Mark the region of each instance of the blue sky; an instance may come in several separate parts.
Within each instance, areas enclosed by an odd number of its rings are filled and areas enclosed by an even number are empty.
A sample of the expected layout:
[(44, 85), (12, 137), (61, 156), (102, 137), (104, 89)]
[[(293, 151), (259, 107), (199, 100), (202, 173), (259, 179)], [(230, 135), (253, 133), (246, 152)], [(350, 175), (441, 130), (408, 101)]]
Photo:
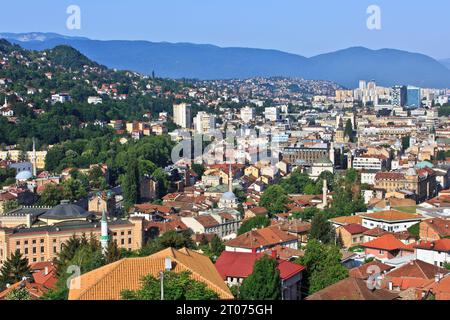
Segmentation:
[[(450, 58), (450, 25), (447, 21), (450, 10), (450, 1), (446, 0), (295, 0), (129, 0), (125, 1), (89, 0), (16, 0), (1, 2), (0, 32), (27, 32), (31, 31), (52, 32), (104, 40), (140, 40), (178, 42), (209, 43), (221, 46), (236, 46), (277, 49), (308, 56), (355, 46), (365, 46), (373, 49), (384, 48), (393, 48), (424, 53), (436, 58)], [(73, 3), (81, 8), (81, 30), (74, 31), (66, 29), (66, 8)], [(381, 30), (369, 30), (366, 26), (367, 15), (366, 8), (373, 3), (381, 8)]]

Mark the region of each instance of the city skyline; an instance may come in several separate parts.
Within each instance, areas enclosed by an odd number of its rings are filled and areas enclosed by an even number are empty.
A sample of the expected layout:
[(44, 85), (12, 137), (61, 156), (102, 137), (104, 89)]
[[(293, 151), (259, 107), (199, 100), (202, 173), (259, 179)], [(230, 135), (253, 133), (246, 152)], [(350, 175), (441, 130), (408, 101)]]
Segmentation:
[[(19, 1), (3, 4), (4, 12), (21, 10), (20, 18), (9, 15), (3, 16), (0, 25), (1, 32), (54, 32), (70, 36), (80, 36), (101, 40), (143, 40), (157, 42), (211, 44), (223, 47), (238, 47), (272, 49), (293, 53), (309, 57), (350, 47), (363, 46), (372, 49), (391, 48), (426, 54), (438, 60), (450, 58), (450, 47), (443, 41), (449, 29), (445, 22), (445, 8), (450, 9), (450, 4), (437, 0), (431, 0), (428, 5), (393, 3), (383, 0), (377, 2), (352, 0), (344, 5), (337, 3), (295, 1), (287, 0), (281, 5), (272, 1), (258, 1), (258, 5), (252, 0), (234, 5), (230, 3), (210, 3), (202, 0), (194, 3), (187, 3), (177, 0), (147, 3), (136, 0), (130, 2), (136, 6), (120, 4), (109, 6), (103, 0), (92, 3), (82, 0), (72, 3), (64, 0), (55, 5), (52, 1), (46, 0), (39, 3), (26, 3)], [(78, 5), (81, 10), (81, 30), (69, 30), (66, 25), (67, 15), (66, 10), (71, 5)], [(380, 30), (371, 30), (367, 27), (368, 9), (372, 4), (380, 7)], [(433, 15), (433, 23), (425, 24), (417, 23), (421, 18)], [(45, 14), (53, 18), (41, 19)]]

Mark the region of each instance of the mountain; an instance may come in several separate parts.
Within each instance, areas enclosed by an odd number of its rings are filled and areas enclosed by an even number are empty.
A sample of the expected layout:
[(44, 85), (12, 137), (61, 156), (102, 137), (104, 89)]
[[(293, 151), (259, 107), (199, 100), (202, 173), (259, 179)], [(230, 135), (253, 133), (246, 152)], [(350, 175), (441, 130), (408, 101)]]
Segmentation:
[(449, 69), (450, 69), (450, 58), (449, 59), (445, 59), (438, 61), (445, 66)]
[(316, 80), (330, 80), (350, 88), (356, 87), (359, 79), (374, 79), (379, 85), (390, 86), (398, 84), (407, 84), (425, 87), (450, 87), (450, 71), (439, 62), (425, 55), (392, 49), (372, 50), (360, 47), (350, 48), (309, 58), (276, 50), (270, 50), (243, 48), (223, 48), (212, 45), (181, 43), (159, 43), (144, 41), (103, 41), (41, 33), (20, 34), (0, 33), (0, 36), (27, 49), (44, 50), (60, 45), (67, 45), (73, 47), (91, 59), (111, 68), (131, 70), (150, 75), (154, 71), (158, 76), (172, 78), (220, 79), (278, 76), (299, 77)]

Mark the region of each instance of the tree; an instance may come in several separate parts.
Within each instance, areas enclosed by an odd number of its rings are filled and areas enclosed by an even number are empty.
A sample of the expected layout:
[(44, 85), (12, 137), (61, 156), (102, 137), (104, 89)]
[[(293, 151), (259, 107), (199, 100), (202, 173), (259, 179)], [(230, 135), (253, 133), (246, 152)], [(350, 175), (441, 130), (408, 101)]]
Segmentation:
[(21, 289), (14, 289), (9, 293), (7, 295), (5, 299), (8, 300), (31, 300), (31, 297), (28, 291), (24, 288), (19, 288)]
[(287, 192), (279, 185), (272, 185), (266, 189), (261, 197), (260, 202), (260, 206), (264, 207), (268, 210), (271, 215), (278, 213), (284, 212), (289, 201)]
[(292, 219), (296, 219), (309, 220), (313, 219), (313, 218), (316, 214), (320, 213), (320, 210), (318, 208), (314, 207), (308, 207), (304, 209), (302, 210), (304, 211), (298, 211), (293, 213), (292, 215)]
[(337, 246), (323, 244), (316, 240), (312, 239), (307, 244), (304, 256), (296, 260), (295, 262), (300, 264), (305, 267), (304, 280), (302, 284), (302, 291), (312, 294), (322, 289), (348, 277), (348, 271), (341, 263), (342, 254)]
[[(191, 278), (191, 273), (187, 271), (176, 273), (171, 271), (163, 273), (164, 281), (164, 300), (218, 300), (218, 297), (217, 293), (208, 288), (203, 282), (197, 281)], [(161, 300), (161, 284), (160, 280), (152, 275), (147, 275), (142, 280), (142, 285), (141, 289), (135, 291), (125, 290), (121, 292), (121, 298), (124, 300)]]
[(192, 249), (196, 247), (194, 242), (191, 237), (190, 233), (188, 231), (184, 232), (179, 232), (173, 230), (166, 232), (161, 236), (155, 239), (148, 242), (139, 252), (139, 256), (148, 256), (155, 253), (167, 248), (171, 247), (176, 249), (187, 248), (192, 248)]
[(103, 255), (101, 246), (98, 240), (92, 235), (88, 239), (84, 234), (80, 239), (74, 236), (64, 243), (60, 252), (55, 259), (55, 265), (57, 269), (58, 280), (54, 288), (50, 290), (44, 295), (43, 299), (52, 300), (67, 300), (69, 290), (67, 283), (69, 277), (73, 275), (74, 270), (69, 269), (72, 266), (78, 266), (81, 274), (91, 271), (105, 265), (106, 261), (105, 257)]
[(105, 260), (106, 264), (112, 263), (121, 259), (121, 252), (118, 247), (116, 241), (110, 241), (108, 244), (108, 246), (105, 255)]
[(29, 263), (27, 258), (23, 258), (19, 250), (16, 250), (4, 263), (0, 271), (0, 287), (2, 288), (8, 284), (13, 284), (21, 280), (25, 277), (31, 277), (31, 271), (29, 267)]
[(77, 201), (87, 196), (87, 194), (86, 187), (82, 184), (80, 180), (74, 179), (68, 179), (62, 183), (63, 195), (63, 199), (66, 200), (73, 202)]
[(281, 282), (280, 273), (277, 266), (277, 261), (271, 257), (265, 256), (255, 262), (252, 274), (244, 280), (240, 289), (240, 297), (244, 300), (279, 300), (281, 297)]
[(351, 120), (349, 119), (348, 119), (345, 126), (344, 133), (345, 137), (347, 137), (352, 138), (353, 136), (353, 125)]
[(58, 186), (54, 184), (50, 183), (45, 186), (43, 191), (39, 200), (39, 204), (42, 206), (46, 206), (51, 207), (55, 206), (61, 203), (61, 200), (63, 200), (63, 196), (61, 191), (61, 187)]
[(18, 208), (19, 206), (17, 200), (8, 200), (10, 201), (5, 201), (7, 202), (3, 205), (3, 209), (6, 213)]
[(196, 174), (200, 180), (203, 175), (205, 170), (204, 166), (200, 164), (195, 163), (192, 165), (192, 169)]
[(211, 252), (215, 257), (219, 257), (225, 249), (225, 245), (223, 241), (216, 235), (215, 234), (210, 243), (210, 248)]
[(126, 170), (126, 173), (124, 179), (123, 185), (124, 205), (126, 210), (127, 210), (139, 201), (140, 197), (139, 192), (139, 178), (140, 180), (139, 173), (138, 162), (134, 156), (130, 156)]
[(254, 229), (257, 229), (264, 228), (270, 225), (270, 220), (268, 217), (264, 216), (256, 216), (254, 217), (244, 221), (238, 231), (238, 235), (241, 235)]
[(311, 239), (315, 239), (323, 243), (331, 243), (335, 241), (335, 232), (331, 224), (323, 213), (317, 212), (314, 216), (311, 222), (311, 226), (310, 237)]
[(406, 137), (402, 137), (402, 142), (403, 150), (405, 150), (409, 149), (410, 145), (410, 136), (404, 136)]

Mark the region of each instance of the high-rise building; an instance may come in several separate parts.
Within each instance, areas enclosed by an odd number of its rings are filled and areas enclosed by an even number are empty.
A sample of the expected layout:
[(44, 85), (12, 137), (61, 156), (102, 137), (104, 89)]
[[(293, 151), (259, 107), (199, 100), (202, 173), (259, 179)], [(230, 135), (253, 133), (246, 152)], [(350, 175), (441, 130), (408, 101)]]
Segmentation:
[(265, 119), (274, 122), (278, 121), (280, 118), (280, 111), (278, 107), (267, 107), (269, 108), (265, 108), (265, 113), (264, 111), (265, 117)]
[(407, 99), (406, 106), (411, 108), (416, 107), (420, 107), (421, 105), (421, 97), (420, 88), (412, 86), (408, 86), (407, 89)]
[(190, 128), (192, 123), (191, 122), (191, 111), (190, 106), (185, 103), (181, 103), (183, 104), (177, 104), (173, 105), (174, 123), (183, 128)]
[(204, 134), (209, 132), (215, 129), (216, 125), (216, 116), (212, 114), (209, 114), (205, 112), (198, 112), (197, 116), (194, 119), (194, 128), (197, 134)]
[(250, 107), (243, 107), (240, 112), (242, 121), (245, 123), (248, 123), (255, 119), (255, 109)]
[(405, 106), (407, 98), (407, 90), (406, 86), (394, 86), (392, 90), (392, 105), (397, 107), (401, 107)]

